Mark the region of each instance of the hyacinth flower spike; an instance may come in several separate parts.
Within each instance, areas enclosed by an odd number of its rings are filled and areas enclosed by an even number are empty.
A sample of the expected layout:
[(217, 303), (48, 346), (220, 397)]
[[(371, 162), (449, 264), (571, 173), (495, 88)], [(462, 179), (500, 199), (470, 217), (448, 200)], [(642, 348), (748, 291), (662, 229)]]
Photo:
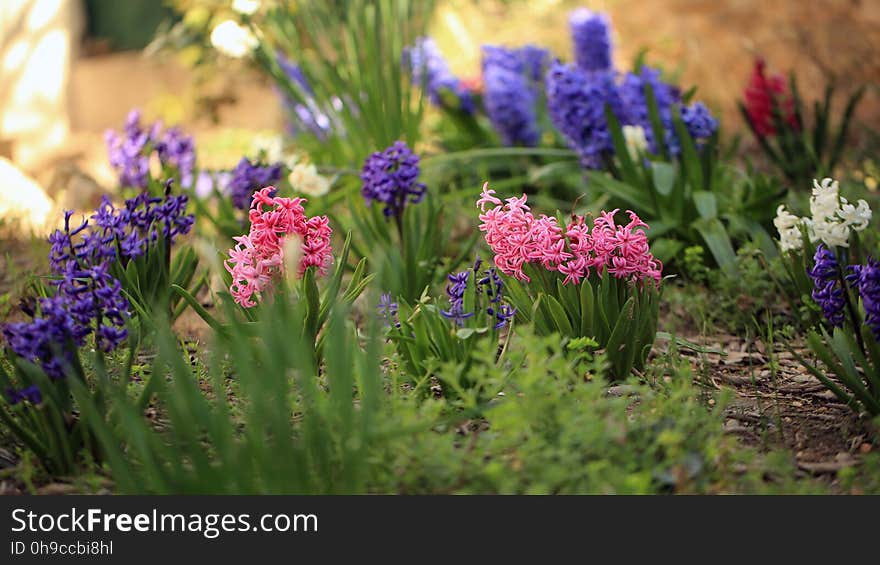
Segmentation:
[(400, 239), (403, 240), (403, 214), (407, 204), (417, 204), (423, 200), (427, 187), (417, 180), (420, 174), (419, 157), (402, 141), (397, 141), (383, 151), (374, 153), (366, 159), (361, 173), (362, 187), (362, 195), (368, 207), (376, 203), (383, 204), (383, 213), (385, 217), (394, 219)]
[[(228, 251), (228, 258), (223, 264), (232, 277), (230, 292), (235, 302), (244, 308), (256, 307), (258, 298), (271, 291), (274, 281), (290, 271), (301, 279), (309, 268), (314, 268), (321, 275), (325, 275), (333, 261), (331, 241), (332, 231), (326, 216), (306, 217), (303, 205), (306, 199), (277, 197), (274, 188), (268, 185), (255, 193), (250, 206), (249, 217), (251, 224), (249, 233), (234, 238), (236, 245)], [(299, 238), (299, 249), (296, 255), (287, 250), (290, 238)], [(295, 255), (298, 264), (294, 265), (286, 264)]]

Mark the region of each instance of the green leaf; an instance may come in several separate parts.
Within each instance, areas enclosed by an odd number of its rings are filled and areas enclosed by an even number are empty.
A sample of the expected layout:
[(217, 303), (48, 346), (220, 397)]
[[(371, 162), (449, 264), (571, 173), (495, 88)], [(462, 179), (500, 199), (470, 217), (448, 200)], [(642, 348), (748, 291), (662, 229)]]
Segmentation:
[(677, 174), (676, 168), (673, 164), (658, 161), (651, 164), (652, 177), (654, 186), (659, 194), (663, 196), (669, 196), (674, 188)]
[(701, 219), (693, 223), (693, 226), (701, 236), (703, 240), (719, 267), (729, 273), (736, 272), (736, 255), (729, 237), (722, 223), (716, 218), (710, 219)]
[(614, 154), (620, 164), (622, 178), (626, 182), (632, 185), (639, 185), (639, 175), (637, 171), (636, 165), (630, 155), (622, 130), (621, 124), (611, 109), (610, 105), (605, 104), (605, 114), (608, 125), (609, 132), (611, 133)]
[(709, 220), (717, 217), (718, 213), (718, 208), (717, 199), (714, 193), (706, 191), (699, 190), (693, 192), (693, 198), (695, 206), (700, 216), (705, 219)]
[(866, 91), (866, 87), (862, 86), (853, 93), (848, 100), (833, 146), (827, 165), (825, 166), (826, 174), (832, 175), (845, 144), (848, 131), (856, 107)]
[(608, 339), (606, 347), (606, 354), (612, 365), (612, 379), (621, 380), (627, 377), (632, 367), (636, 349), (631, 342), (633, 325), (635, 301), (631, 296), (624, 304)]
[(595, 184), (599, 188), (615, 197), (620, 199), (640, 212), (644, 211), (644, 215), (648, 217), (656, 216), (658, 213), (657, 207), (650, 203), (650, 198), (643, 189), (617, 180), (612, 178), (605, 172), (593, 171), (586, 171), (586, 175), (590, 182)]
[[(710, 160), (716, 149), (717, 141), (715, 136), (707, 142), (702, 152), (698, 152), (695, 142), (681, 119), (677, 109), (673, 116), (673, 126), (678, 137), (681, 151), (681, 159), (691, 191), (703, 190), (707, 186), (704, 184), (703, 163), (702, 157)], [(710, 172), (707, 167), (707, 175)]]
[(649, 81), (644, 81), (644, 92), (648, 109), (649, 120), (654, 139), (654, 143), (659, 151), (659, 155), (665, 160), (669, 160), (669, 155), (665, 140), (665, 130), (660, 115), (655, 93)]
[(460, 339), (465, 340), (473, 336), (477, 331), (473, 328), (460, 328), (456, 330), (455, 335)]
[(580, 310), (581, 314), (580, 325), (580, 331), (579, 336), (594, 336), (594, 326), (595, 312), (593, 288), (589, 281), (586, 277), (581, 283), (579, 288), (580, 300)]
[(562, 336), (573, 336), (573, 329), (564, 309), (557, 299), (549, 295), (544, 295), (543, 298), (546, 306), (552, 318), (557, 329)]
[(216, 331), (221, 332), (225, 331), (222, 324), (215, 318), (202, 306), (200, 302), (185, 289), (177, 285), (172, 285), (171, 288), (172, 292), (176, 293), (184, 299), (193, 309), (210, 327)]

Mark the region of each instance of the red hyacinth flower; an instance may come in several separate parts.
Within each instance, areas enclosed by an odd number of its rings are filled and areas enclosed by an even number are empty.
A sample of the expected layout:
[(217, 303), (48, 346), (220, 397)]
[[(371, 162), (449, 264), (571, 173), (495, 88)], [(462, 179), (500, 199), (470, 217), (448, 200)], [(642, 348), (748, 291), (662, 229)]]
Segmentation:
[(800, 125), (794, 112), (794, 104), (783, 76), (779, 74), (766, 75), (766, 62), (761, 58), (757, 57), (749, 83), (744, 92), (746, 111), (752, 123), (757, 134), (762, 137), (777, 135), (772, 116), (774, 99), (779, 107), (786, 122), (795, 130), (800, 130)]

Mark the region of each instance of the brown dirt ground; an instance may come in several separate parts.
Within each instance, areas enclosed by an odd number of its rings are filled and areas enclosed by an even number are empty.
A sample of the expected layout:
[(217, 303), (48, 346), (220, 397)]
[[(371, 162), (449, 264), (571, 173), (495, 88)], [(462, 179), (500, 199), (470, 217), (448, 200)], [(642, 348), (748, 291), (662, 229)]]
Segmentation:
[[(691, 327), (679, 332), (677, 336), (713, 352), (703, 353), (682, 347), (678, 348), (679, 353), (688, 360), (700, 384), (715, 390), (728, 390), (734, 395), (725, 412), (724, 431), (735, 436), (744, 444), (762, 451), (785, 449), (791, 451), (801, 472), (832, 477), (842, 468), (859, 464), (861, 456), (871, 451), (877, 432), (866, 418), (856, 413), (840, 401), (800, 363), (794, 353), (812, 360), (810, 352), (800, 339), (790, 344), (776, 342), (770, 347), (760, 339), (748, 339), (723, 332), (706, 335)], [(688, 318), (685, 312), (667, 310), (661, 314), (661, 330), (663, 317)], [(654, 353), (664, 352), (669, 344), (658, 340)]]

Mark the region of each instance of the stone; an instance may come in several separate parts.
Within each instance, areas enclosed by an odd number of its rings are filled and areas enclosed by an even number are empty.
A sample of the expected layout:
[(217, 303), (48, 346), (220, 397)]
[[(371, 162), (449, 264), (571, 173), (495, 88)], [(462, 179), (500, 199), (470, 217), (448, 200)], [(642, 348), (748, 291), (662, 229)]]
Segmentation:
[(37, 182), (25, 174), (7, 159), (0, 157), (0, 227), (4, 232), (8, 230), (14, 235), (45, 235), (54, 224), (56, 207), (54, 202)]

